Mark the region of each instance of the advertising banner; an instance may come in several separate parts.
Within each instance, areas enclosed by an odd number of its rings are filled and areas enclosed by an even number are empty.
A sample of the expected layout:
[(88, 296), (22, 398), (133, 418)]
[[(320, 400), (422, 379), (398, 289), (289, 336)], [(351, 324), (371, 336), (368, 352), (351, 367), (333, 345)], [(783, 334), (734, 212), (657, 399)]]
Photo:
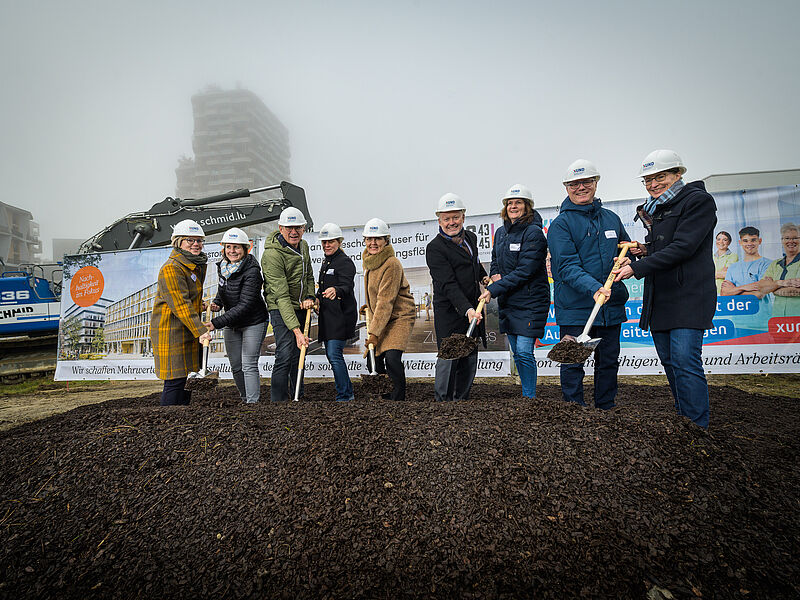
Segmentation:
[[(737, 288), (773, 273), (779, 279), (796, 278), (800, 260), (785, 266), (778, 261), (797, 244), (795, 229), (782, 236), (781, 228), (788, 223), (800, 224), (800, 194), (795, 186), (714, 194), (719, 213), (715, 234), (726, 231), (732, 239), (726, 254), (717, 260), (719, 293), (713, 329), (706, 331), (702, 357), (708, 373), (735, 373), (798, 372), (800, 368), (800, 296), (778, 290), (763, 297)], [(96, 379), (155, 379), (148, 324), (159, 270), (169, 255), (170, 248), (157, 248), (65, 257), (57, 380)], [(425, 260), (425, 246), (438, 233), (438, 222), (430, 220), (390, 225), (393, 247), (405, 270), (416, 305), (416, 319), (409, 345), (403, 357), (408, 377), (433, 377), (437, 348), (433, 325), (432, 286)], [(650, 334), (637, 326), (642, 305), (643, 280), (627, 279), (630, 298), (626, 306), (628, 321), (622, 324), (620, 374), (663, 374)], [(497, 303), (493, 300), (487, 307), (487, 348), (480, 347), (478, 377), (507, 376), (513, 369), (505, 336), (499, 333)], [(501, 223), (498, 215), (467, 216), (466, 227), (477, 234), (481, 261), (489, 272), (494, 234)], [(357, 264), (356, 293), (358, 305), (365, 303), (361, 259), (363, 248), (362, 227), (343, 228), (343, 250)], [(548, 326), (535, 351), (540, 375), (558, 375), (558, 365), (545, 357), (559, 337), (552, 305)], [(365, 332), (363, 320), (358, 323), (357, 334), (345, 348), (345, 359), (352, 378), (368, 372), (362, 355)], [(641, 199), (603, 203), (620, 216), (631, 238), (644, 241), (644, 228), (632, 220)], [(313, 340), (305, 363), (308, 377), (333, 377), (321, 344)], [(208, 363), (224, 378), (231, 377), (221, 332), (217, 332)], [(219, 244), (207, 244), (209, 266), (204, 293), (213, 299), (217, 286), (216, 264), (222, 257)], [(269, 377), (273, 365), (274, 340), (270, 326), (259, 363), (263, 377)], [(323, 256), (315, 231), (303, 236), (310, 246), (315, 279)], [(558, 212), (556, 208), (541, 208), (545, 233)], [(754, 227), (758, 233), (740, 238), (739, 231)], [(263, 241), (258, 240), (253, 252), (260, 257)], [(587, 373), (591, 373), (593, 362), (591, 356), (586, 363)], [(310, 337), (314, 340), (316, 323), (313, 318)]]

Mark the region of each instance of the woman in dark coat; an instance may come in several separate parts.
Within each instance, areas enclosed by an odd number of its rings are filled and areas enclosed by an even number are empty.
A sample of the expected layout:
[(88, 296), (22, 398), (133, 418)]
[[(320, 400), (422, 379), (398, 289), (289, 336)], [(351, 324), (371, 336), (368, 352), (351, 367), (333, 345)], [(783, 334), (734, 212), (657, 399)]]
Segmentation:
[(206, 325), (210, 331), (223, 328), (226, 352), (230, 363), (233, 377), (241, 398), (245, 403), (258, 403), (260, 398), (260, 376), (258, 363), (268, 324), (268, 313), (261, 292), (263, 280), (259, 263), (250, 252), (250, 244), (247, 234), (239, 228), (232, 228), (225, 232), (222, 239), (224, 258), (217, 264), (218, 278), (218, 292), (211, 306), (212, 311), (226, 310), (223, 314), (216, 316)]
[(536, 360), (534, 354), (535, 340), (543, 336), (550, 305), (550, 289), (546, 268), (547, 242), (541, 227), (542, 219), (533, 208), (533, 198), (529, 189), (521, 185), (515, 185), (508, 192), (503, 200), (504, 204), (501, 214), (504, 224), (495, 233), (490, 274), (493, 281), (480, 297), (488, 301), (497, 296), (500, 321), (500, 333), (506, 333), (520, 378), (524, 397), (535, 398), (537, 373)]
[(702, 362), (702, 346), (704, 330), (712, 328), (717, 300), (713, 257), (714, 229), (717, 221), (715, 200), (706, 192), (703, 181), (686, 183), (681, 179), (686, 170), (681, 158), (672, 150), (656, 150), (646, 157), (639, 172), (650, 198), (637, 209), (637, 215), (647, 230), (645, 244), (630, 252), (639, 259), (616, 270), (616, 282), (631, 277), (645, 280), (640, 328), (650, 330), (657, 353), (666, 373), (678, 414), (687, 416), (701, 427), (707, 428), (709, 423), (709, 395)]
[(325, 255), (320, 268), (317, 295), (319, 302), (318, 339), (324, 342), (326, 355), (333, 371), (337, 401), (348, 401), (354, 398), (352, 385), (343, 355), (343, 349), (349, 339), (354, 338), (357, 318), (357, 310), (354, 292), (354, 281), (356, 270), (354, 263), (340, 248), (343, 237), (341, 230), (336, 224), (328, 223), (320, 229), (319, 240)]
[[(430, 271), (434, 291), (433, 308), (437, 345), (440, 349), (442, 341), (453, 334), (465, 334), (473, 317), (477, 322), (473, 335), (482, 339), (485, 347), (485, 329), (481, 314), (475, 312), (481, 292), (480, 283), (487, 275), (479, 259), (476, 234), (464, 228), (465, 208), (461, 198), (449, 192), (440, 199), (436, 213), (439, 224), (439, 232), (426, 247), (426, 261)], [(437, 359), (435, 375), (435, 396), (437, 401), (467, 400), (477, 370), (478, 350), (477, 345), (473, 352), (460, 359)]]

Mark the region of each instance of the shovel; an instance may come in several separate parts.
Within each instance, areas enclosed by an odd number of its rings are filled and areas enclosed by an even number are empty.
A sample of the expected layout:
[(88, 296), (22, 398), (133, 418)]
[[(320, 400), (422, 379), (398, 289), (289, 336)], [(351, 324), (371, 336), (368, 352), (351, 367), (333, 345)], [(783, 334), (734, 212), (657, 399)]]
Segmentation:
[[(576, 338), (567, 335), (553, 347), (548, 354), (548, 358), (556, 362), (572, 364), (584, 362), (593, 352), (600, 343), (601, 338), (591, 338), (589, 332), (601, 307), (606, 302), (606, 296), (601, 293), (597, 299), (587, 322), (581, 334)], [(617, 268), (629, 249), (636, 246), (636, 242), (624, 242), (618, 245), (621, 250), (614, 263), (612, 270), (602, 288), (610, 291), (615, 276), (613, 270)]]
[(454, 334), (444, 339), (437, 356), (442, 359), (453, 360), (457, 360), (465, 357), (471, 354), (477, 346), (478, 340), (471, 337), (477, 323), (477, 314), (481, 313), (485, 304), (485, 300), (481, 299), (476, 309), (476, 316), (471, 321), (466, 334)]
[[(368, 347), (370, 359), (370, 374), (365, 374), (361, 375), (362, 385), (366, 390), (368, 394), (378, 394), (389, 393), (392, 389), (392, 384), (389, 378), (386, 374), (379, 374), (376, 370), (376, 362), (374, 345), (370, 343)], [(369, 313), (369, 309), (365, 307), (365, 321), (367, 333), (369, 330), (369, 324), (370, 320)]]
[[(298, 367), (297, 377), (295, 389), (294, 401), (299, 401), (299, 396), (304, 366), (304, 361), (307, 349), (307, 346), (303, 346), (301, 349)], [(307, 338), (310, 330), (311, 314), (311, 309), (309, 308), (306, 312), (306, 318), (303, 335)]]
[[(204, 388), (212, 388), (216, 386), (218, 382), (218, 372), (208, 370), (207, 364), (210, 346), (210, 340), (203, 340), (203, 346), (202, 369), (198, 372), (190, 372), (187, 377), (187, 382), (184, 389), (189, 391)], [(207, 299), (206, 322), (210, 322), (211, 307), (211, 300)]]

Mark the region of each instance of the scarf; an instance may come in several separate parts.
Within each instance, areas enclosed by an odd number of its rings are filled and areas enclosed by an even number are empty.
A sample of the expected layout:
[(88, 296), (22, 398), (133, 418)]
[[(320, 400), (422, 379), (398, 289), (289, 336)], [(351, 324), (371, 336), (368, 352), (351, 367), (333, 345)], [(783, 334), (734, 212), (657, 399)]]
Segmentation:
[(454, 243), (458, 246), (464, 249), (473, 257), (473, 252), (470, 246), (465, 240), (465, 229), (462, 228), (460, 232), (453, 236), (447, 235), (439, 226), (439, 234), (445, 239), (449, 240)]
[(244, 257), (242, 260), (235, 262), (230, 262), (227, 258), (220, 262), (220, 274), (226, 279), (228, 279), (242, 267), (244, 262)]
[(205, 265), (208, 259), (207, 255), (203, 251), (199, 255), (195, 255), (188, 251), (178, 248), (176, 250), (191, 263), (197, 265)]
[(390, 258), (395, 256), (395, 253), (391, 244), (387, 244), (380, 252), (374, 255), (370, 255), (366, 249), (363, 251), (362, 258), (363, 269), (371, 271), (379, 268)]

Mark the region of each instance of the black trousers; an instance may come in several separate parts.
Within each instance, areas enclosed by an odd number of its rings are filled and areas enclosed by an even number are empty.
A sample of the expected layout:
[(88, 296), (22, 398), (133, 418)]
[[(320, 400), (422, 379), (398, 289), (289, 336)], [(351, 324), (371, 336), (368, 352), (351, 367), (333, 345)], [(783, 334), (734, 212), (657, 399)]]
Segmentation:
[(191, 392), (184, 389), (187, 381), (186, 377), (167, 380), (164, 380), (164, 384), (160, 401), (160, 406), (177, 405), (190, 405)]
[[(375, 371), (380, 374), (388, 374), (393, 384), (393, 390), (390, 396), (391, 400), (405, 400), (406, 382), (404, 367), (402, 363), (402, 350), (390, 349), (376, 356), (375, 365)], [(367, 367), (371, 372), (371, 362), (368, 354), (367, 361)]]

